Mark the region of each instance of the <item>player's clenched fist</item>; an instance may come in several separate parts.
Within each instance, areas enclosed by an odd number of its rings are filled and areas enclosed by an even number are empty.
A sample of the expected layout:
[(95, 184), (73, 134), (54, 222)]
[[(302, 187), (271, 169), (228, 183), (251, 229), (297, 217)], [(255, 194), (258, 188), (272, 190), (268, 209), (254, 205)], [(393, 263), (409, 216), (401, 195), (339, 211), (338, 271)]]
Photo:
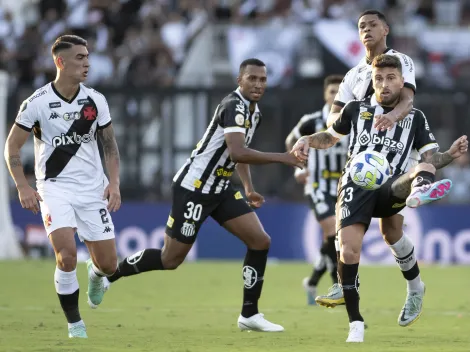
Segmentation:
[(453, 159), (459, 158), (461, 156), (468, 151), (468, 140), (466, 135), (462, 135), (464, 136), (459, 137), (452, 145), (449, 150), (449, 153)]
[(305, 136), (299, 139), (295, 144), (291, 152), (300, 160), (305, 161), (308, 159), (308, 152), (310, 147), (309, 144), (308, 138), (309, 137)]

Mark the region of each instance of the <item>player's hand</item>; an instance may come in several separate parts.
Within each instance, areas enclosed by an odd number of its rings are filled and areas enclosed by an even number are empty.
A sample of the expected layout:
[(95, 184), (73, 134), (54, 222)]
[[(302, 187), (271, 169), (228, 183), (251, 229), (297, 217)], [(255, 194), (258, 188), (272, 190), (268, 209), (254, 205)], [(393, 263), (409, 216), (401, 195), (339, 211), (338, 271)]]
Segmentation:
[(248, 205), (253, 208), (259, 208), (264, 204), (265, 200), (263, 196), (258, 193), (254, 191), (250, 192), (244, 192), (246, 193), (246, 197), (248, 200)]
[(298, 159), (303, 161), (307, 161), (308, 157), (309, 147), (310, 149), (308, 138), (307, 136), (304, 136), (297, 140), (297, 141), (293, 147), (291, 153), (293, 153)]
[(305, 165), (305, 161), (300, 159), (299, 158), (295, 156), (293, 152), (287, 152), (282, 154), (283, 157), (281, 161), (283, 163), (290, 166), (297, 167), (301, 169), (303, 169)]
[(462, 135), (464, 136), (459, 137), (452, 145), (448, 151), (452, 158), (454, 159), (458, 158), (464, 154), (468, 151), (468, 140), (466, 135)]
[(121, 205), (121, 197), (119, 187), (118, 185), (111, 183), (105, 188), (103, 199), (108, 199), (108, 205), (107, 207), (109, 212), (113, 212), (118, 211)]
[(375, 118), (374, 127), (378, 130), (380, 131), (391, 130), (396, 122), (397, 122), (397, 117), (396, 117), (390, 113), (386, 113), (388, 114), (384, 114), (376, 115)]
[(303, 170), (299, 172), (296, 172), (294, 176), (297, 183), (304, 185), (306, 184), (308, 176), (308, 171), (304, 170)]
[(40, 209), (38, 201), (42, 201), (42, 199), (38, 192), (35, 191), (31, 186), (27, 185), (24, 186), (22, 186), (18, 187), (18, 189), (19, 199), (23, 209), (24, 208), (30, 210), (35, 214), (37, 214), (38, 213)]

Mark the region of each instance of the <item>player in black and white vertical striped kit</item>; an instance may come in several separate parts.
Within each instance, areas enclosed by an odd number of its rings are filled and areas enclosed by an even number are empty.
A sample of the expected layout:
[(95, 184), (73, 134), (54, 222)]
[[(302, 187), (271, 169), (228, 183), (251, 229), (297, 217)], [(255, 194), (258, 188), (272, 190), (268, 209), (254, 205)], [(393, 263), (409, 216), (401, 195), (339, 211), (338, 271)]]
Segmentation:
[(304, 164), (290, 153), (264, 153), (248, 148), (260, 123), (261, 115), (257, 103), (263, 96), (267, 80), (266, 66), (258, 59), (247, 59), (240, 66), (238, 81), (239, 88), (225, 97), (217, 108), (207, 130), (188, 160), (175, 175), (172, 187), (172, 209), (166, 226), (165, 245), (163, 249), (146, 249), (125, 259), (120, 263), (118, 272), (109, 279), (111, 283), (124, 276), (129, 276), (152, 270), (167, 270), (176, 269), (184, 260), (196, 239), (199, 228), (209, 215), (214, 218), (218, 223), (245, 243), (248, 248), (243, 267), (244, 293), (242, 312), (238, 319), (238, 325), (241, 330), (251, 330), (271, 332), (285, 330), (282, 326), (269, 322), (258, 311), (258, 303), (261, 293), (270, 241), (270, 237), (266, 234), (256, 214), (247, 203), (241, 193), (234, 190), (230, 183), (230, 178), (236, 169), (244, 185), (246, 197), (251, 206), (257, 208), (263, 204), (264, 198), (254, 190), (251, 180), (249, 164), (283, 163), (287, 165), (300, 167)]
[[(328, 119), (327, 125), (331, 126), (338, 117), (341, 110), (350, 100), (362, 100), (374, 92), (372, 81), (372, 62), (375, 57), (383, 53), (397, 57), (401, 61), (404, 86), (400, 93), (400, 101), (392, 110), (376, 115), (373, 123), (375, 128), (381, 131), (392, 127), (396, 122), (404, 119), (412, 110), (414, 96), (416, 91), (415, 67), (412, 59), (404, 54), (387, 47), (386, 41), (389, 30), (386, 18), (381, 12), (374, 10), (369, 10), (360, 14), (358, 22), (358, 30), (360, 38), (366, 50), (366, 55), (357, 65), (347, 72), (332, 106)], [(395, 244), (404, 236), (403, 227), (404, 219), (400, 213), (384, 220), (385, 226), (382, 230), (387, 228), (387, 233), (381, 232), (387, 239), (388, 243)], [(343, 293), (340, 286), (336, 284), (329, 289), (327, 294), (318, 296), (315, 301), (322, 306), (332, 307), (344, 304)], [(409, 162), (410, 166), (418, 164), (419, 155), (416, 151), (412, 151)], [(413, 289), (407, 280), (407, 290)], [(336, 241), (337, 252), (339, 256), (339, 246)]]
[[(337, 197), (337, 187), (341, 172), (346, 162), (348, 139), (344, 138), (333, 147), (327, 150), (311, 150), (308, 157), (307, 168), (303, 170), (298, 169), (295, 173), (296, 180), (304, 185), (304, 192), (311, 208), (322, 229), (323, 239), (319, 255), (315, 260), (313, 272), (310, 277), (304, 278), (302, 283), (307, 295), (307, 304), (315, 305), (316, 288), (320, 279), (326, 271), (329, 269), (333, 283), (337, 283), (337, 258), (335, 246), (335, 208)], [(303, 136), (326, 130), (326, 123), (331, 105), (336, 95), (343, 76), (339, 75), (330, 75), (325, 78), (323, 91), (325, 104), (321, 110), (303, 116), (286, 139), (286, 150), (291, 150), (296, 141)]]
[[(391, 55), (380, 55), (374, 59), (372, 75), (375, 93), (373, 97), (357, 101), (351, 101), (342, 109), (340, 117), (327, 131), (301, 138), (293, 148), (294, 152), (303, 154), (305, 159), (310, 148), (329, 148), (345, 135), (350, 134), (349, 158), (344, 169), (339, 188), (339, 198), (337, 204), (337, 228), (341, 245), (341, 258), (338, 264), (338, 273), (342, 287), (350, 324), (350, 329), (347, 342), (364, 342), (364, 320), (359, 312), (358, 269), (363, 237), (373, 217), (380, 218), (383, 227), (383, 220), (397, 214), (404, 206), (415, 207), (441, 199), (449, 192), (452, 184), (450, 180), (434, 181), (435, 172), (466, 152), (468, 148), (467, 136), (463, 136), (454, 142), (451, 148), (445, 153), (437, 153), (438, 146), (423, 113), (415, 108), (400, 124), (395, 124), (390, 130), (382, 131), (373, 126), (374, 116), (391, 110), (398, 104), (400, 92), (404, 84), (400, 59)], [(404, 235), (400, 240), (391, 247), (405, 278), (418, 286), (417, 290), (409, 291), (403, 308), (400, 313), (398, 321), (401, 326), (408, 326), (420, 317), (424, 292), (424, 284), (421, 280), (413, 245)], [(392, 178), (379, 189), (374, 191), (365, 190), (354, 184), (349, 175), (350, 163), (357, 154), (367, 150), (379, 152), (387, 158), (392, 170)], [(410, 169), (408, 165), (412, 149), (418, 150), (425, 162)]]

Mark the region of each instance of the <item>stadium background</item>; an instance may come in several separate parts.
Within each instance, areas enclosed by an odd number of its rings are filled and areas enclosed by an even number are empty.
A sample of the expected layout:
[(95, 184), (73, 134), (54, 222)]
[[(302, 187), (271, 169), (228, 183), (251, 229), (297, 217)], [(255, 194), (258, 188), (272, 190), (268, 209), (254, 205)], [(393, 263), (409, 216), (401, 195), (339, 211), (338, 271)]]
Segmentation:
[[(201, 137), (220, 99), (235, 88), (236, 71), (241, 60), (248, 57), (258, 57), (267, 63), (269, 75), (269, 88), (260, 106), (265, 119), (252, 147), (265, 151), (283, 151), (285, 137), (301, 116), (322, 108), (322, 80), (327, 74), (344, 73), (365, 54), (358, 39), (355, 24), (359, 12), (372, 7), (383, 11), (389, 19), (392, 31), (387, 45), (409, 55), (414, 61), (417, 73), (416, 107), (424, 111), (444, 151), (458, 135), (470, 133), (470, 1), (340, 0), (179, 0), (64, 0), (14, 1), (2, 0), (0, 4), (0, 68), (8, 72), (6, 130), (11, 127), (20, 104), (35, 89), (54, 79), (55, 69), (50, 56), (50, 45), (59, 34), (70, 33), (81, 35), (89, 41), (91, 69), (87, 83), (107, 96), (121, 154), (121, 189), (124, 206), (113, 216), (117, 232), (118, 252), (123, 256), (145, 247), (160, 247), (169, 209), (168, 203), (171, 178)], [(439, 174), (453, 180), (454, 188), (450, 196), (438, 204), (408, 212), (406, 232), (414, 238), (421, 262), (470, 264), (470, 160), (466, 155)], [(254, 187), (267, 198), (266, 204), (258, 213), (272, 239), (271, 259), (311, 260), (316, 254), (320, 239), (320, 230), (302, 198), (302, 188), (295, 183), (292, 170), (282, 165), (252, 166)], [(52, 255), (39, 217), (20, 209), (13, 181), (8, 177), (8, 188), (0, 191), (10, 196), (11, 214), (16, 233), (25, 255), (33, 257)], [(203, 227), (190, 258), (241, 259), (244, 254), (244, 247), (210, 219)], [(392, 264), (393, 260), (374, 223), (365, 240), (362, 262)], [(34, 183), (32, 136), (22, 153), (26, 174)], [(81, 259), (86, 256), (81, 247)]]

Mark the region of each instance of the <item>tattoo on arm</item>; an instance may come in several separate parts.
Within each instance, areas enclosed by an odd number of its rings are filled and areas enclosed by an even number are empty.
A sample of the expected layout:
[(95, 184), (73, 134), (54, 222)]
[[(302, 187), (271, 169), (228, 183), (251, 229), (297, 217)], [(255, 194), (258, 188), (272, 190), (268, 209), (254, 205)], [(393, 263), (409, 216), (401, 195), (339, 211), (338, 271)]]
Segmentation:
[(112, 159), (117, 159), (119, 162), (119, 152), (116, 140), (115, 139), (114, 132), (112, 128), (109, 127), (99, 131), (103, 148), (104, 153), (106, 162), (110, 161)]
[(422, 154), (422, 159), (423, 157), (424, 162), (432, 164), (436, 169), (440, 169), (446, 166), (452, 162), (453, 160), (452, 156), (447, 152), (442, 153), (436, 152), (436, 149), (433, 149)]
[(331, 135), (330, 133), (326, 132), (319, 132), (309, 136), (309, 144), (311, 148), (320, 149), (327, 149), (331, 147), (337, 143), (338, 139)]
[(18, 167), (22, 167), (22, 165), (21, 160), (19, 155), (10, 155), (8, 158), (8, 164), (10, 167), (11, 168)]

